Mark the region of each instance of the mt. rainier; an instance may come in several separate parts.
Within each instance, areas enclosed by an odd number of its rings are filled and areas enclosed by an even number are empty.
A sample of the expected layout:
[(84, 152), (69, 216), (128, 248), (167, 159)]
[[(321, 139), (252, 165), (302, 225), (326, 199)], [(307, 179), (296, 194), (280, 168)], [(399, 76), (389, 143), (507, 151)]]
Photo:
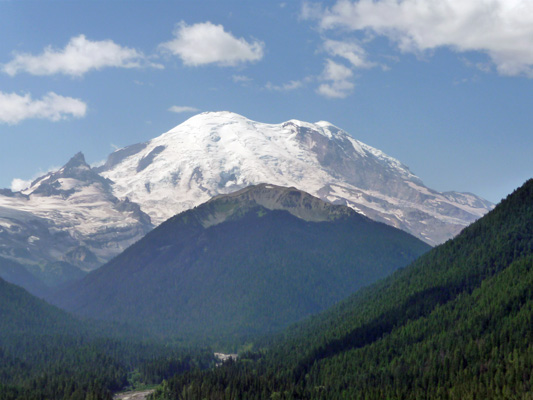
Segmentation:
[(231, 193), (248, 186), (263, 183), (296, 188), (333, 203), (346, 205), (370, 218), (404, 230), (432, 245), (443, 242), (493, 208), (492, 204), (474, 195), (454, 192), (441, 193), (428, 188), (405, 165), (378, 150), (356, 140), (347, 133), (327, 122), (309, 123), (293, 120), (280, 124), (258, 123), (231, 112), (212, 112), (197, 115), (158, 137), (147, 142), (129, 146), (110, 154), (105, 164), (97, 168), (89, 167), (81, 153), (77, 154), (61, 169), (38, 178), (30, 187), (20, 192), (0, 189), (0, 276), (8, 279), (13, 261), (21, 264), (40, 279), (57, 284), (74, 278), (84, 271), (93, 270), (117, 255), (153, 228), (174, 215), (203, 203), (217, 195)]
[(402, 163), (378, 150), (356, 140), (344, 131), (327, 122), (310, 123), (294, 120), (279, 124), (259, 123), (230, 112), (207, 112), (195, 116), (160, 136), (145, 143), (130, 146), (111, 153), (105, 165), (96, 170), (111, 181), (114, 195), (118, 198), (128, 198), (150, 216), (153, 223), (158, 224), (179, 212), (192, 208), (219, 194), (229, 193), (252, 184), (269, 183), (281, 186), (292, 186), (333, 203), (344, 204), (373, 219), (402, 229), (433, 245), (438, 244), (454, 236), (463, 228), (493, 208), (491, 203), (472, 194), (453, 192), (441, 193), (430, 189)]

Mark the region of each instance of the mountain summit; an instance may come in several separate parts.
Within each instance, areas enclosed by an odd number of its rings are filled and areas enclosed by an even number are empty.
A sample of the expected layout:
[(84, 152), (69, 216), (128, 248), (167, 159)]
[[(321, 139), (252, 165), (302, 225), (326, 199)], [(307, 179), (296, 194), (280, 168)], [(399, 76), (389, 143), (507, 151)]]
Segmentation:
[(267, 124), (253, 121), (232, 112), (208, 112), (197, 115), (149, 142), (134, 145), (118, 150), (110, 155), (105, 165), (98, 169), (101, 175), (113, 181), (113, 194), (119, 198), (130, 197), (157, 225), (177, 213), (194, 207), (219, 194), (227, 194), (253, 184), (266, 183), (289, 187), (294, 187), (333, 203), (347, 205), (367, 217), (404, 230), (433, 245), (443, 242), (483, 215), (493, 207), (491, 203), (471, 194), (452, 192), (441, 193), (428, 188), (402, 163), (378, 150), (356, 140), (346, 132), (327, 122), (310, 123), (294, 120), (279, 124)]

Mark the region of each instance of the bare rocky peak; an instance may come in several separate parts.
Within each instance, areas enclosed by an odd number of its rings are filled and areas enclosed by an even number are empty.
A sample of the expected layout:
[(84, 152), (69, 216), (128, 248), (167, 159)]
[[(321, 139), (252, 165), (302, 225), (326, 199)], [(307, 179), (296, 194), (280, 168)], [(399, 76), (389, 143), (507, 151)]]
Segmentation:
[[(216, 222), (221, 222), (233, 212), (237, 209), (258, 205), (270, 210), (281, 210), (286, 211), (299, 218), (307, 221), (316, 222), (331, 221), (343, 217), (358, 215), (355, 211), (348, 207), (339, 205), (334, 205), (293, 187), (289, 188), (270, 184), (261, 184), (257, 185), (253, 185), (230, 194), (216, 196), (206, 203), (206, 206), (215, 205), (215, 210), (222, 210), (212, 215), (204, 222), (204, 226), (212, 225)], [(232, 205), (235, 207), (227, 207), (227, 205)]]
[(110, 200), (112, 196), (111, 182), (100, 175), (88, 165), (82, 152), (78, 152), (61, 168), (56, 171), (52, 171), (38, 178), (31, 183), (30, 187), (23, 191), (24, 195), (61, 196), (66, 198), (88, 186), (96, 184), (100, 192)]

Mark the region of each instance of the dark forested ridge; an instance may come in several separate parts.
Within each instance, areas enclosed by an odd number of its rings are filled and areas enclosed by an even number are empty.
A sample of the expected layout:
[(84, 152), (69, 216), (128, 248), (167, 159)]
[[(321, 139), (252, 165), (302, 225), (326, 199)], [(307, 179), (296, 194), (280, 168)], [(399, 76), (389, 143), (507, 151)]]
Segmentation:
[(8, 335), (17, 334), (30, 334), (36, 331), (42, 334), (53, 334), (68, 331), (74, 333), (81, 333), (83, 326), (77, 319), (69, 315), (65, 312), (33, 296), (23, 289), (0, 278), (0, 341)]
[(111, 399), (112, 393), (130, 385), (139, 383), (150, 384), (160, 383), (164, 379), (193, 368), (205, 368), (213, 364), (212, 352), (195, 350), (184, 350), (175, 345), (159, 343), (127, 332), (126, 327), (106, 326), (87, 321), (81, 321), (31, 295), (23, 289), (0, 279), (0, 400), (69, 399), (74, 400)]
[(242, 354), (240, 360), (206, 372), (187, 373), (168, 380), (154, 396), (159, 399), (474, 399), (533, 399), (533, 180), (529, 180), (483, 218), (467, 228), (456, 238), (432, 250), (407, 267), (369, 288), (364, 289), (324, 313), (294, 326), (265, 344), (263, 350)]
[(230, 195), (219, 196), (207, 203), (168, 220), (106, 265), (57, 295), (53, 301), (71, 312), (100, 319), (136, 322), (159, 333), (188, 337), (239, 341), (244, 337), (278, 330), (304, 317), (320, 311), (367, 285), (405, 265), (429, 249), (427, 245), (407, 233), (364, 217), (345, 206), (332, 205), (298, 190), (267, 185), (258, 185)]

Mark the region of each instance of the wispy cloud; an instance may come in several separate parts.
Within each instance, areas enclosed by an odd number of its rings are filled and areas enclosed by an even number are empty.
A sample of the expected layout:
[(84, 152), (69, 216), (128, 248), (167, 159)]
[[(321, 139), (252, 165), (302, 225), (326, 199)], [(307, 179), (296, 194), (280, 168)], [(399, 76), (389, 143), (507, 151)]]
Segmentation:
[(223, 25), (216, 25), (208, 21), (208, 22), (194, 24), (189, 26), (184, 22), (179, 23), (174, 33), (174, 39), (161, 44), (160, 48), (180, 57), (184, 64), (190, 66), (197, 66), (211, 64), (215, 64), (221, 66), (234, 66), (249, 62), (254, 62), (262, 59), (263, 55), (264, 44), (257, 40), (249, 42), (242, 38), (237, 38), (230, 33), (225, 31)]
[(335, 29), (346, 31), (370, 33), (388, 38), (403, 52), (421, 53), (430, 50), (445, 47), (457, 52), (479, 51), (487, 54), (499, 73), (503, 75), (515, 76), (522, 75), (533, 78), (533, 50), (531, 46), (533, 35), (533, 2), (517, 0), (481, 0), (475, 1), (453, 0), (362, 0), (355, 2), (344, 0), (339, 0), (330, 8), (324, 8), (312, 3), (305, 3), (302, 9), (301, 17), (318, 19), (320, 28), (324, 31)]
[(290, 91), (298, 89), (304, 86), (304, 82), (300, 80), (292, 80), (287, 83), (280, 85), (275, 85), (270, 82), (269, 82), (265, 85), (266, 89), (276, 91)]
[(465, 57), (461, 57), (460, 59), (463, 63), (466, 66), (470, 68), (474, 68), (483, 72), (487, 73), (491, 72), (492, 68), (491, 69), (492, 65), (490, 63), (484, 62), (473, 62), (469, 60), (469, 59)]
[(83, 34), (70, 39), (64, 49), (56, 49), (50, 46), (46, 47), (40, 55), (33, 55), (25, 53), (16, 53), (11, 61), (1, 66), (2, 71), (11, 76), (24, 72), (34, 75), (47, 75), (62, 74), (79, 77), (92, 70), (99, 70), (106, 67), (129, 68), (137, 68), (148, 66), (162, 68), (161, 65), (149, 62), (145, 56), (137, 50), (119, 45), (110, 40), (96, 41), (88, 40)]
[(353, 73), (351, 69), (341, 64), (335, 62), (327, 58), (325, 67), (321, 77), (322, 80), (327, 82), (322, 84), (318, 87), (317, 92), (322, 95), (329, 98), (344, 98), (351, 94), (354, 88), (354, 84), (351, 80)]
[(6, 123), (11, 125), (16, 124), (26, 119), (45, 119), (53, 121), (58, 121), (66, 118), (70, 116), (79, 118), (85, 116), (87, 109), (87, 105), (79, 99), (57, 95), (56, 93), (50, 92), (41, 99), (37, 100), (32, 99), (30, 94), (21, 95), (14, 93), (6, 93), (0, 92), (0, 123)]
[(299, 17), (304, 20), (312, 19), (313, 20), (319, 20), (323, 17), (324, 13), (324, 9), (322, 5), (316, 2), (304, 1), (302, 4), (300, 15)]
[(232, 78), (235, 83), (247, 83), (252, 81), (253, 79), (247, 76), (243, 75), (233, 75)]
[(186, 106), (179, 106), (173, 105), (175, 106), (172, 106), (167, 110), (176, 113), (191, 113), (200, 111), (200, 110), (194, 107)]
[(349, 61), (354, 68), (371, 68), (376, 66), (377, 64), (367, 60), (367, 53), (363, 47), (356, 42), (352, 40), (341, 41), (337, 40), (326, 39), (324, 42), (324, 49), (329, 55), (343, 58)]

